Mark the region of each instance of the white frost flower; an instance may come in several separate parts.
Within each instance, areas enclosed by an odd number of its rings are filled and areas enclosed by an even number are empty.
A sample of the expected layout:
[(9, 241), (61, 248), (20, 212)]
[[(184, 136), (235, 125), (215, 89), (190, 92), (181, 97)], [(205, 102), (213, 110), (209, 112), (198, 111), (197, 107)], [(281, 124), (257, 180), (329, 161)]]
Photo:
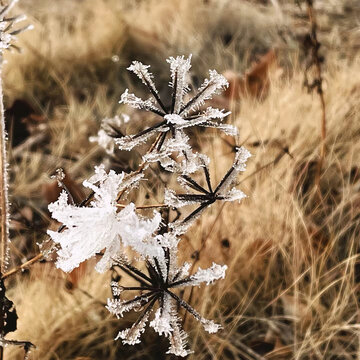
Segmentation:
[[(233, 126), (222, 122), (231, 113), (209, 107), (205, 110), (201, 110), (202, 105), (214, 95), (219, 93), (222, 89), (228, 86), (228, 81), (214, 70), (210, 70), (210, 76), (204, 82), (196, 94), (185, 103), (184, 99), (189, 91), (189, 75), (191, 55), (186, 60), (183, 55), (175, 58), (171, 57), (166, 61), (170, 64), (171, 81), (169, 85), (172, 89), (172, 100), (170, 108), (165, 108), (153, 81), (153, 75), (148, 71), (149, 67), (135, 60), (128, 69), (136, 74), (147, 87), (152, 95), (152, 99), (144, 100), (130, 93), (126, 90), (121, 97), (121, 102), (135, 108), (150, 111), (162, 117), (156, 124), (133, 135), (117, 136), (115, 141), (119, 149), (128, 151), (146, 142), (156, 134), (161, 134), (152, 153), (146, 155), (146, 161), (158, 161), (168, 171), (179, 173), (191, 173), (199, 169), (198, 154), (192, 152), (188, 139), (183, 131), (188, 128), (196, 126), (217, 128), (223, 131), (228, 135), (237, 135), (237, 129)], [(186, 146), (186, 150), (177, 151), (175, 156), (170, 150), (171, 145), (180, 144), (180, 148)], [(179, 132), (182, 138), (179, 144)], [(181, 162), (177, 166), (175, 162)]]
[(236, 152), (234, 163), (215, 188), (212, 187), (209, 171), (206, 163), (202, 166), (205, 176), (207, 187), (201, 185), (195, 180), (186, 174), (181, 175), (178, 179), (181, 185), (188, 190), (195, 190), (195, 193), (176, 194), (173, 190), (169, 189), (165, 190), (165, 197), (164, 201), (168, 206), (177, 208), (189, 205), (197, 204), (200, 205), (183, 220), (179, 220), (169, 225), (176, 234), (180, 235), (187, 231), (193, 223), (202, 213), (205, 209), (217, 201), (225, 201), (229, 202), (237, 200), (240, 201), (247, 196), (241, 190), (237, 189), (233, 186), (239, 173), (245, 171), (246, 167), (246, 161), (251, 155), (249, 151), (243, 147), (239, 147)]
[[(193, 275), (188, 276), (189, 264), (187, 263), (179, 267), (177, 263), (177, 249), (178, 239), (171, 233), (156, 236), (158, 242), (162, 247), (163, 253), (156, 257), (148, 257), (146, 262), (148, 274), (132, 266), (125, 261), (119, 261), (115, 264), (140, 283), (137, 287), (123, 287), (120, 296), (116, 287), (113, 293), (114, 299), (109, 299), (107, 308), (110, 312), (118, 317), (122, 317), (125, 312), (140, 308), (145, 309), (131, 328), (120, 331), (116, 339), (121, 338), (124, 344), (134, 344), (138, 343), (152, 312), (154, 312), (154, 304), (158, 302), (158, 308), (154, 314), (153, 320), (150, 321), (150, 325), (159, 335), (163, 335), (169, 338), (170, 344), (169, 353), (179, 356), (185, 356), (189, 354), (186, 344), (187, 335), (181, 328), (177, 310), (178, 306), (182, 307), (198, 320), (209, 333), (216, 333), (222, 326), (204, 318), (184, 300), (179, 298), (172, 290), (176, 288), (190, 286), (197, 286), (203, 283), (210, 284), (225, 277), (226, 265), (222, 266), (214, 264), (208, 269), (200, 269)], [(141, 294), (129, 300), (121, 300), (120, 297), (123, 291), (134, 291), (141, 290)]]
[(100, 129), (98, 132), (97, 136), (92, 136), (89, 138), (90, 142), (96, 142), (110, 155), (114, 154), (115, 147), (115, 143), (114, 138), (118, 137), (123, 135), (121, 131), (121, 127), (125, 124), (129, 122), (130, 118), (127, 114), (121, 114), (120, 116), (116, 116), (113, 118), (106, 118), (102, 120)]
[[(48, 206), (53, 218), (62, 223), (65, 227), (60, 232), (48, 231), (54, 242), (59, 244), (61, 248), (58, 251), (58, 259), (56, 265), (64, 271), (68, 272), (72, 270), (82, 262), (92, 257), (97, 253), (105, 249), (103, 256), (96, 266), (96, 271), (103, 272), (111, 266), (112, 258), (118, 254), (122, 246), (133, 246), (140, 250), (148, 237), (152, 235), (159, 225), (161, 218), (158, 213), (151, 219), (142, 219), (135, 213), (135, 204), (130, 204), (120, 211), (117, 208), (116, 199), (119, 192), (129, 186), (135, 185), (131, 180), (124, 180), (124, 173), (117, 174), (113, 171), (106, 173), (103, 166), (95, 167), (95, 175), (88, 180), (84, 182), (84, 186), (89, 188), (95, 193), (89, 207), (83, 207), (68, 204), (68, 196), (66, 192), (62, 193), (57, 201)], [(134, 181), (139, 180), (138, 176)]]
[(0, 54), (2, 55), (5, 50), (13, 48), (20, 49), (13, 43), (16, 39), (16, 35), (24, 31), (33, 29), (33, 25), (30, 25), (14, 30), (13, 25), (26, 19), (26, 17), (22, 15), (13, 17), (7, 17), (8, 14), (13, 7), (19, 0), (11, 0), (8, 5), (0, 9)]

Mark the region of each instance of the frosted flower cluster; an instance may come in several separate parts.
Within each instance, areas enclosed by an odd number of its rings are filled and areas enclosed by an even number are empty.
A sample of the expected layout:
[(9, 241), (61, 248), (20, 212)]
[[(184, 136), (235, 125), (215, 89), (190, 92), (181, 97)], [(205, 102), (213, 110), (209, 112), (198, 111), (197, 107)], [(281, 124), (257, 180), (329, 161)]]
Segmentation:
[[(246, 195), (235, 187), (238, 175), (246, 169), (246, 162), (251, 154), (243, 147), (236, 148), (235, 157), (232, 165), (215, 187), (212, 183), (209, 168), (209, 157), (193, 151), (186, 129), (196, 126), (219, 128), (228, 136), (236, 136), (236, 128), (223, 122), (230, 112), (209, 107), (204, 109), (204, 103), (227, 86), (227, 80), (213, 69), (194, 96), (190, 96), (189, 75), (191, 57), (178, 56), (167, 60), (170, 65), (171, 104), (167, 106), (162, 102), (149, 67), (135, 60), (128, 69), (137, 75), (150, 92), (151, 98), (143, 100), (125, 90), (120, 101), (135, 108), (153, 112), (161, 118), (158, 123), (133, 135), (125, 135), (130, 117), (123, 115), (104, 120), (96, 137), (89, 139), (99, 143), (110, 154), (116, 158), (115, 148), (128, 151), (141, 144), (148, 144), (148, 150), (142, 155), (142, 163), (138, 169), (128, 174), (105, 170), (104, 164), (95, 168), (95, 174), (83, 183), (90, 193), (87, 199), (80, 204), (75, 204), (66, 187), (57, 201), (49, 205), (52, 217), (62, 224), (57, 231), (47, 231), (57, 247), (57, 266), (68, 273), (85, 261), (95, 256), (100, 257), (95, 269), (100, 272), (111, 270), (115, 276), (118, 272), (128, 274), (135, 282), (134, 286), (123, 286), (117, 275), (110, 283), (113, 297), (106, 302), (108, 311), (119, 318), (131, 311), (137, 311), (141, 314), (131, 327), (120, 330), (116, 338), (129, 345), (138, 344), (147, 324), (161, 336), (169, 338), (169, 353), (179, 356), (188, 356), (187, 335), (182, 328), (177, 309), (183, 308), (202, 324), (206, 332), (214, 333), (221, 329), (221, 325), (204, 318), (184, 299), (179, 295), (179, 288), (207, 285), (224, 278), (227, 266), (214, 263), (207, 269), (198, 268), (193, 274), (196, 265), (186, 262), (179, 266), (178, 255), (178, 245), (183, 235), (203, 212), (215, 202), (230, 202), (242, 200)], [(130, 193), (134, 193), (147, 178), (148, 166), (155, 163), (159, 164), (161, 169), (176, 175), (183, 192), (164, 186), (164, 203), (153, 207), (161, 209), (145, 216), (143, 210), (147, 206), (138, 206), (127, 200)], [(145, 267), (136, 267), (131, 264), (133, 259), (144, 262)], [(195, 207), (183, 216), (180, 210)], [(58, 178), (61, 186), (62, 179)]]
[(150, 237), (160, 224), (161, 218), (159, 213), (155, 213), (152, 219), (142, 219), (135, 213), (135, 205), (131, 203), (119, 211), (116, 202), (117, 194), (125, 188), (135, 186), (140, 177), (125, 181), (125, 173), (117, 174), (113, 171), (106, 173), (103, 166), (95, 167), (95, 175), (82, 184), (92, 190), (94, 199), (87, 207), (68, 204), (68, 195), (64, 190), (57, 201), (48, 206), (53, 218), (66, 226), (62, 232), (48, 231), (54, 242), (59, 244), (61, 248), (58, 252), (57, 266), (66, 272), (71, 271), (82, 262), (90, 258), (105, 248), (105, 252), (96, 266), (96, 271), (103, 272), (110, 267), (112, 257), (119, 252), (122, 246), (130, 246), (137, 248)]
[[(107, 309), (119, 318), (123, 317), (124, 313), (144, 307), (145, 309), (133, 325), (129, 328), (119, 332), (116, 339), (122, 339), (123, 343), (133, 345), (138, 343), (152, 312), (154, 312), (153, 320), (149, 324), (158, 334), (167, 337), (170, 343), (169, 353), (179, 356), (185, 356), (190, 353), (187, 347), (187, 335), (181, 327), (177, 311), (178, 306), (183, 308), (202, 324), (205, 330), (210, 333), (215, 333), (222, 327), (210, 320), (204, 318), (185, 301), (174, 293), (174, 289), (190, 286), (198, 286), (202, 283), (208, 284), (225, 277), (226, 265), (213, 264), (208, 270), (199, 269), (194, 275), (189, 275), (190, 264), (186, 263), (181, 266), (177, 266), (177, 249), (178, 239), (172, 234), (167, 233), (156, 238), (163, 247), (163, 252), (156, 257), (148, 257), (146, 263), (149, 276), (138, 269), (131, 266), (124, 260), (119, 260), (115, 265), (124, 270), (136, 280), (140, 282), (140, 287), (122, 287), (116, 283), (112, 283), (113, 299), (108, 299)], [(142, 294), (130, 300), (121, 300), (120, 296), (123, 291), (141, 290)], [(155, 304), (158, 304), (158, 310), (154, 310)]]
[[(135, 74), (148, 89), (151, 95), (149, 99), (141, 99), (127, 89), (121, 96), (121, 103), (126, 104), (136, 109), (146, 110), (154, 113), (160, 118), (155, 124), (133, 135), (121, 134), (114, 136), (114, 140), (119, 149), (129, 151), (138, 146), (146, 143), (158, 134), (155, 150), (144, 160), (158, 161), (166, 170), (189, 174), (193, 173), (199, 169), (200, 163), (195, 160), (201, 155), (193, 152), (188, 142), (188, 138), (184, 131), (194, 126), (217, 128), (228, 135), (236, 136), (237, 132), (236, 127), (224, 123), (225, 118), (231, 113), (210, 107), (203, 109), (205, 102), (221, 92), (224, 88), (228, 87), (228, 83), (224, 76), (211, 69), (207, 80), (206, 78), (195, 95), (185, 100), (190, 89), (189, 84), (189, 71), (191, 67), (191, 54), (189, 57), (179, 56), (175, 58), (171, 57), (166, 61), (170, 64), (170, 72), (171, 80), (169, 84), (171, 91), (171, 103), (167, 107), (161, 99), (154, 81), (154, 76), (149, 70), (149, 66), (135, 60), (128, 69)], [(174, 166), (174, 154), (183, 159)], [(99, 145), (108, 148), (104, 141), (99, 138)]]
[(14, 43), (15, 38), (16, 40), (16, 35), (24, 31), (32, 29), (34, 27), (31, 25), (15, 29), (13, 29), (14, 25), (26, 19), (27, 18), (23, 15), (12, 17), (8, 17), (7, 15), (18, 1), (19, 0), (11, 0), (7, 6), (3, 7), (0, 11), (0, 54), (2, 55), (3, 51), (9, 49), (13, 48), (19, 50), (19, 49)]

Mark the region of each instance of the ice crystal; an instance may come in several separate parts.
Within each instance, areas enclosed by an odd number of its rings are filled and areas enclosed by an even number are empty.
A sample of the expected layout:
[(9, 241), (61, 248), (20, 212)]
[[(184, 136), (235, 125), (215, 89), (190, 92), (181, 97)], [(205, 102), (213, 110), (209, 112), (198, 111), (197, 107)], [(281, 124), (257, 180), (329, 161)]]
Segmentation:
[(148, 163), (155, 162), (159, 162), (164, 169), (171, 172), (186, 174), (190, 174), (195, 172), (205, 164), (208, 160), (205, 155), (196, 153), (193, 152), (188, 142), (189, 138), (183, 131), (179, 130), (175, 136), (166, 140), (163, 147), (159, 150), (155, 149), (155, 150), (143, 156), (143, 161)]
[[(221, 122), (231, 113), (218, 109), (208, 108), (202, 111), (201, 106), (214, 95), (218, 94), (220, 90), (228, 86), (227, 80), (214, 70), (210, 70), (210, 77), (204, 81), (197, 94), (186, 103), (184, 99), (189, 90), (188, 75), (191, 66), (190, 62), (191, 56), (186, 59), (182, 55), (175, 58), (171, 57), (166, 61), (170, 64), (171, 81), (169, 85), (172, 89), (172, 101), (169, 107), (165, 107), (153, 82), (153, 76), (149, 71), (149, 66), (136, 61), (127, 69), (136, 74), (147, 87), (153, 98), (146, 100), (137, 97), (126, 90), (121, 97), (121, 103), (127, 104), (135, 108), (151, 111), (163, 118), (152, 126), (134, 135), (118, 136), (115, 141), (121, 150), (130, 150), (139, 145), (146, 142), (157, 133), (161, 133), (154, 150), (157, 154), (146, 155), (149, 161), (158, 161), (167, 171), (191, 173), (198, 169), (197, 154), (192, 153), (191, 146), (183, 142), (189, 140), (181, 130), (191, 127), (198, 126), (218, 128), (228, 134), (234, 135), (238, 132), (235, 127)], [(178, 143), (178, 135), (180, 131), (182, 139), (181, 147), (187, 147), (176, 154), (186, 158), (186, 164), (176, 156), (171, 157), (172, 152), (168, 148)], [(178, 166), (174, 164), (178, 161), (183, 162)], [(162, 152), (163, 148), (167, 149)]]
[(114, 138), (119, 136), (123, 136), (121, 129), (123, 125), (130, 121), (130, 117), (126, 114), (121, 114), (120, 116), (116, 116), (113, 118), (106, 118), (102, 120), (101, 127), (98, 132), (97, 136), (93, 136), (89, 138), (90, 142), (97, 142), (100, 146), (104, 148), (106, 152), (110, 155), (114, 154), (115, 145)]
[(189, 176), (183, 174), (179, 179), (181, 184), (187, 189), (191, 189), (197, 191), (197, 193), (176, 194), (173, 190), (167, 189), (165, 193), (165, 203), (172, 207), (182, 207), (187, 205), (200, 204), (198, 208), (196, 209), (182, 221), (175, 222), (171, 225), (178, 234), (185, 232), (189, 226), (205, 209), (216, 201), (232, 201), (237, 200), (239, 201), (247, 196), (241, 191), (232, 187), (236, 179), (239, 172), (245, 171), (246, 167), (246, 161), (251, 155), (248, 150), (243, 147), (239, 147), (236, 151), (235, 159), (233, 164), (215, 189), (213, 189), (210, 178), (210, 175), (207, 166), (203, 166), (207, 187), (206, 189)]
[(217, 332), (221, 326), (203, 317), (185, 301), (177, 296), (172, 289), (189, 286), (197, 286), (204, 282), (208, 285), (216, 280), (224, 278), (227, 267), (214, 264), (208, 269), (200, 269), (193, 275), (188, 275), (189, 264), (185, 263), (182, 267), (177, 265), (177, 245), (178, 241), (171, 232), (156, 237), (163, 251), (161, 256), (147, 259), (146, 263), (148, 274), (132, 266), (125, 261), (118, 262), (113, 266), (118, 267), (139, 282), (139, 286), (133, 287), (121, 287), (125, 291), (139, 291), (143, 293), (130, 300), (121, 300), (118, 291), (113, 292), (114, 299), (109, 299), (107, 309), (113, 314), (121, 318), (125, 312), (146, 306), (143, 312), (131, 328), (120, 331), (116, 339), (121, 338), (124, 344), (134, 344), (140, 342), (139, 338), (148, 320), (156, 302), (158, 306), (150, 325), (159, 335), (163, 335), (169, 338), (170, 344), (169, 353), (179, 356), (187, 356), (190, 352), (186, 347), (186, 335), (180, 325), (177, 310), (178, 306), (182, 307), (203, 325), (205, 330), (211, 333)]
[[(227, 266), (214, 263), (207, 269), (198, 268), (195, 273), (190, 272), (195, 263), (178, 265), (178, 244), (181, 237), (205, 209), (217, 201), (239, 201), (245, 197), (244, 193), (235, 187), (238, 174), (246, 169), (246, 162), (251, 154), (243, 147), (237, 147), (233, 164), (215, 188), (212, 184), (208, 168), (209, 160), (205, 155), (193, 151), (186, 130), (191, 127), (209, 127), (218, 129), (231, 136), (237, 135), (237, 128), (224, 122), (230, 112), (210, 107), (203, 108), (204, 103), (228, 85), (226, 79), (214, 70), (210, 70), (209, 78), (204, 81), (195, 95), (189, 97), (191, 57), (178, 56), (166, 59), (170, 66), (172, 96), (170, 106), (165, 106), (161, 99), (148, 65), (135, 61), (128, 67), (150, 91), (151, 98), (143, 100), (125, 89), (120, 101), (135, 108), (153, 112), (162, 118), (154, 125), (132, 135), (126, 134), (125, 125), (130, 119), (124, 115), (104, 120), (96, 137), (89, 138), (97, 142), (110, 154), (114, 156), (115, 146), (122, 150), (131, 150), (136, 146), (143, 144), (157, 135), (148, 152), (142, 156), (142, 162), (138, 169), (130, 174), (106, 172), (103, 166), (97, 167), (93, 176), (82, 184), (93, 192), (80, 206), (75, 204), (59, 176), (59, 183), (65, 189), (55, 203), (48, 205), (53, 217), (63, 224), (58, 232), (47, 231), (58, 246), (57, 266), (66, 271), (70, 271), (87, 259), (103, 251), (101, 259), (96, 266), (96, 270), (103, 272), (111, 267), (114, 275), (110, 283), (113, 298), (107, 300), (106, 307), (110, 313), (121, 319), (129, 311), (138, 311), (140, 315), (130, 328), (120, 330), (116, 338), (126, 344), (133, 345), (139, 343), (147, 323), (161, 336), (168, 338), (170, 344), (168, 353), (183, 357), (191, 353), (187, 347), (187, 335), (182, 328), (178, 308), (183, 308), (199, 321), (207, 332), (215, 333), (222, 327), (213, 321), (204, 318), (187, 302), (175, 293), (180, 288), (207, 285), (224, 278)], [(129, 191), (133, 190), (144, 176), (151, 163), (159, 163), (164, 170), (177, 174), (179, 183), (186, 190), (181, 193), (165, 188), (164, 204), (144, 205), (124, 204)], [(131, 253), (136, 260), (145, 261), (146, 271), (132, 265), (126, 256), (126, 247), (130, 247), (135, 253)], [(124, 272), (138, 283), (134, 286), (122, 286), (118, 271)], [(148, 219), (139, 215), (138, 210), (158, 206), (162, 212), (155, 212)], [(178, 209), (190, 205), (196, 205), (193, 211), (183, 219)], [(198, 182), (195, 178), (197, 171), (204, 173), (204, 182)], [(128, 297), (129, 292), (136, 295)], [(176, 212), (176, 217), (171, 216)]]
[(16, 35), (24, 31), (32, 29), (33, 27), (32, 25), (28, 25), (24, 27), (14, 30), (13, 27), (16, 24), (26, 19), (27, 18), (23, 15), (12, 17), (6, 17), (16, 3), (19, 1), (17, 0), (11, 0), (7, 6), (3, 7), (0, 11), (0, 54), (2, 54), (4, 50), (13, 48), (19, 50), (19, 48), (14, 44), (14, 40), (16, 40)]
[(116, 205), (117, 194), (126, 187), (134, 185), (134, 179), (131, 181), (124, 179), (125, 173), (117, 174), (113, 171), (106, 173), (103, 166), (95, 168), (95, 175), (82, 184), (93, 191), (93, 200), (88, 207), (76, 206), (68, 203), (68, 195), (64, 190), (57, 201), (48, 206), (53, 218), (65, 225), (63, 231), (57, 232), (48, 230), (48, 235), (62, 247), (58, 252), (57, 266), (67, 272), (72, 270), (84, 261), (105, 249), (102, 259), (96, 264), (96, 271), (103, 272), (110, 267), (113, 258), (121, 249), (121, 245), (134, 247), (136, 251), (144, 249), (149, 252), (149, 245), (145, 243), (147, 237), (151, 236), (159, 225), (161, 218), (158, 213), (151, 219), (142, 219), (135, 213), (135, 204), (130, 204), (120, 211)]

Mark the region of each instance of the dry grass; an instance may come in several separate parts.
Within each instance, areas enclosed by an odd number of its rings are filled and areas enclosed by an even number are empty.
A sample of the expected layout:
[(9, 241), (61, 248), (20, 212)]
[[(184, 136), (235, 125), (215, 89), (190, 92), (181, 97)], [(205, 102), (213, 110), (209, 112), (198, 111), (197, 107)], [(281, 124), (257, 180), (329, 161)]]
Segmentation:
[[(281, 13), (274, 7), (246, 1), (138, 1), (92, 0), (76, 1), (66, 0), (61, 7), (48, 0), (23, 0), (24, 11), (33, 14), (37, 29), (22, 36), (23, 55), (9, 55), (5, 76), (7, 104), (18, 98), (26, 99), (46, 117), (49, 129), (48, 138), (40, 147), (12, 161), (12, 180), (11, 193), (16, 207), (29, 205), (43, 222), (47, 221), (46, 205), (39, 189), (56, 167), (64, 166), (79, 182), (88, 176), (93, 166), (102, 161), (105, 156), (87, 137), (95, 134), (101, 118), (119, 113), (118, 98), (125, 87), (134, 86), (124, 67), (134, 58), (152, 63), (159, 76), (159, 88), (166, 90), (168, 75), (163, 63), (168, 55), (194, 53), (194, 73), (201, 79), (208, 68), (245, 70), (254, 55), (275, 47), (284, 68), (283, 75), (273, 73), (268, 97), (261, 101), (245, 97), (233, 109), (232, 121), (240, 128), (239, 143), (244, 143), (253, 154), (240, 185), (249, 196), (244, 203), (212, 207), (182, 243), (187, 258), (206, 240), (199, 264), (204, 266), (214, 261), (226, 263), (230, 267), (225, 280), (207, 289), (199, 289), (192, 298), (192, 304), (204, 314), (221, 322), (225, 330), (215, 335), (206, 334), (190, 317), (185, 324), (196, 359), (360, 359), (359, 295), (360, 165), (360, 62), (355, 56), (360, 34), (356, 17), (349, 14), (346, 5), (356, 10), (356, 1), (320, 3), (320, 39), (326, 45), (325, 94), (328, 118), (327, 153), (323, 168), (320, 198), (314, 185), (320, 138), (320, 106), (316, 94), (308, 95), (302, 86), (303, 77), (296, 36), (306, 23), (299, 10), (289, 2), (280, 2)], [(38, 347), (31, 355), (31, 359), (165, 359), (166, 344), (149, 330), (144, 335), (142, 344), (132, 348), (113, 341), (118, 329), (130, 321), (131, 317), (118, 321), (108, 315), (102, 304), (109, 295), (109, 274), (99, 275), (89, 271), (80, 281), (78, 288), (66, 290), (66, 278), (49, 263), (35, 265), (31, 270), (9, 281), (9, 297), (16, 304), (19, 317), (18, 330), (10, 338), (30, 340)], [(195, 134), (201, 147), (213, 160), (212, 171), (215, 180), (220, 179), (232, 161), (231, 150), (215, 131)], [(13, 230), (13, 261), (17, 263), (36, 249), (35, 242), (41, 240), (43, 228), (25, 233)], [(147, 192), (157, 201), (161, 183), (143, 188), (139, 198)], [(5, 359), (22, 359), (22, 349), (6, 348)], [(141, 114), (131, 114), (139, 121), (148, 120)], [(113, 55), (119, 56), (118, 63), (111, 60)], [(125, 160), (132, 163), (137, 159), (133, 156)], [(339, 52), (338, 43), (345, 44)], [(28, 247), (19, 246), (26, 240)], [(81, 291), (86, 290), (93, 298)]]

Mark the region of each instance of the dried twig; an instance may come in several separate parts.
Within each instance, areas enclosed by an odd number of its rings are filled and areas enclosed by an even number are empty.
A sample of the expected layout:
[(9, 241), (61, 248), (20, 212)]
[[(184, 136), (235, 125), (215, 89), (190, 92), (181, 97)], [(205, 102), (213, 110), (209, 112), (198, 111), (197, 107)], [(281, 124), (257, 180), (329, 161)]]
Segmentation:
[[(323, 82), (321, 65), (324, 60), (322, 56), (320, 56), (319, 51), (321, 45), (317, 36), (317, 28), (318, 28), (314, 6), (314, 0), (305, 0), (307, 7), (308, 19), (309, 17), (310, 30), (304, 40), (304, 50), (307, 56), (307, 64), (304, 76), (304, 85), (307, 87), (308, 91), (313, 91), (315, 88), (318, 94), (321, 106), (321, 136), (320, 155), (317, 170), (316, 179), (315, 179), (318, 190), (319, 189), (321, 173), (326, 153), (326, 108), (323, 90)], [(309, 82), (308, 73), (312, 67), (314, 70), (314, 77), (311, 83)]]

